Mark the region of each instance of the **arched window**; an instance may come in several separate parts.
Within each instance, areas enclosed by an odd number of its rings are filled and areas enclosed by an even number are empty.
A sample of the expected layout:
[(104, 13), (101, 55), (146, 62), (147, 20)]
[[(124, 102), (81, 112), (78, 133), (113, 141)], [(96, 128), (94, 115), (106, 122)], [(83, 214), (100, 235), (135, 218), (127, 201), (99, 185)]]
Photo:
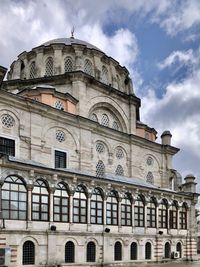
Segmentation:
[(93, 67), (91, 61), (88, 59), (86, 59), (84, 65), (84, 72), (92, 76), (93, 76)]
[(122, 149), (121, 148), (117, 148), (116, 151), (116, 157), (117, 159), (121, 159), (124, 158), (124, 153)]
[(179, 241), (176, 245), (176, 251), (179, 252), (179, 257), (182, 258), (182, 245)]
[(132, 224), (132, 214), (131, 203), (130, 196), (127, 194), (126, 193), (122, 199), (121, 204), (121, 224), (124, 226), (131, 226)]
[(3, 218), (6, 219), (22, 220), (26, 220), (27, 214), (27, 191), (25, 186), (22, 180), (19, 178), (15, 176), (10, 176), (6, 178), (2, 187), (1, 205), (1, 209), (3, 214)]
[(73, 263), (75, 260), (75, 247), (73, 242), (72, 241), (68, 241), (65, 245), (65, 263)]
[(96, 246), (94, 242), (89, 242), (87, 245), (87, 262), (95, 262), (96, 260)]
[(106, 220), (108, 225), (117, 225), (118, 223), (118, 202), (117, 198), (116, 193), (115, 191), (110, 191), (108, 195), (106, 206)]
[(32, 79), (36, 77), (36, 65), (34, 61), (30, 64), (29, 76), (31, 80)]
[(171, 247), (169, 242), (166, 242), (165, 245), (164, 258), (168, 259), (171, 258)]
[(119, 130), (119, 125), (115, 120), (112, 125), (112, 128), (116, 130)]
[(145, 245), (145, 258), (146, 260), (151, 259), (152, 249), (151, 243), (149, 242), (148, 241)]
[(72, 57), (68, 57), (65, 59), (65, 63), (64, 67), (65, 73), (68, 72), (74, 71), (73, 70), (73, 62), (71, 58)]
[(102, 82), (106, 84), (108, 84), (108, 71), (106, 67), (104, 65), (102, 68)]
[(169, 188), (172, 190), (174, 190), (174, 178), (172, 176), (169, 180)]
[(23, 248), (22, 263), (24, 265), (34, 265), (35, 263), (35, 246), (33, 242), (31, 241), (27, 241), (23, 244)]
[(83, 187), (84, 186), (79, 185), (78, 187), (77, 185), (76, 191), (74, 195), (73, 202), (73, 222), (76, 223), (87, 223), (87, 200), (85, 190)]
[(69, 220), (69, 198), (65, 184), (61, 183), (58, 183), (56, 187), (56, 189), (54, 193), (54, 221), (61, 222), (68, 222)]
[(101, 191), (97, 188), (95, 188), (92, 195), (91, 200), (91, 223), (94, 224), (103, 224), (103, 201)]
[(105, 166), (103, 162), (104, 161), (99, 160), (96, 166), (96, 176), (99, 177), (103, 177), (105, 174)]
[(156, 204), (154, 199), (152, 198), (151, 198), (147, 205), (147, 227), (150, 227), (155, 228), (156, 226)]
[(96, 152), (98, 152), (100, 154), (104, 152), (105, 152), (105, 147), (103, 143), (101, 142), (97, 142), (96, 145)]
[(166, 200), (164, 198), (159, 206), (158, 213), (158, 227), (161, 228), (167, 228), (168, 226), (168, 205)]
[(101, 120), (101, 125), (108, 127), (109, 127), (109, 119), (107, 115), (108, 114), (103, 114)]
[(185, 203), (184, 203), (180, 209), (179, 213), (179, 217), (180, 229), (187, 229), (187, 207)]
[(98, 122), (98, 119), (96, 114), (94, 113), (92, 113), (90, 117), (90, 119), (96, 122)]
[(133, 260), (137, 260), (137, 251), (138, 247), (137, 249), (137, 243), (136, 242), (132, 242), (130, 249), (130, 259)]
[(146, 177), (146, 181), (151, 184), (154, 184), (154, 178), (152, 172), (148, 172), (147, 176)]
[(34, 183), (34, 187), (32, 193), (32, 220), (47, 221), (49, 220), (49, 195), (47, 187), (44, 181), (39, 179)]
[(144, 207), (144, 199), (139, 195), (136, 201), (135, 200), (134, 211), (135, 226), (138, 227), (144, 227), (145, 216), (144, 211), (145, 210)]
[(53, 70), (53, 60), (50, 56), (46, 61), (45, 70), (45, 75), (48, 76), (52, 76), (54, 71)]
[(122, 166), (120, 165), (118, 165), (115, 172), (115, 175), (122, 176), (124, 176), (124, 171)]
[(169, 212), (169, 225), (171, 229), (177, 229), (177, 217), (178, 213), (177, 204), (174, 200), (173, 203)]
[(115, 244), (114, 249), (114, 260), (117, 261), (121, 261), (122, 259), (122, 246), (120, 242), (118, 240)]

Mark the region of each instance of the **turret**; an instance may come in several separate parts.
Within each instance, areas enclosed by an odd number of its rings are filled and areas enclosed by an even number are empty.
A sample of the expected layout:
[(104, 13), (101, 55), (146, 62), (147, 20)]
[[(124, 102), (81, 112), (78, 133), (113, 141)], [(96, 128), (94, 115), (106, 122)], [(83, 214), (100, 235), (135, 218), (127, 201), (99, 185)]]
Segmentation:
[(185, 182), (186, 183), (184, 183), (182, 188), (184, 192), (196, 193), (196, 185), (197, 183), (195, 181), (195, 177), (191, 174), (188, 175), (184, 178)]
[(171, 145), (171, 141), (172, 133), (171, 135), (170, 131), (164, 131), (161, 136), (162, 141), (162, 145)]

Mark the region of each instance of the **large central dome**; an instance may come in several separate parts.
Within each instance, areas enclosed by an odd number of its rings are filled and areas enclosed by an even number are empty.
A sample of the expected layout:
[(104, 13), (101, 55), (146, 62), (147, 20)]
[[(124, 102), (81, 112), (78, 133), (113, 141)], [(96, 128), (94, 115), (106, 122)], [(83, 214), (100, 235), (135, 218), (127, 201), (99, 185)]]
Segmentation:
[(101, 51), (100, 49), (93, 45), (87, 42), (83, 41), (79, 39), (77, 39), (70, 37), (72, 38), (61, 38), (53, 39), (42, 44), (42, 45), (47, 46), (51, 45), (52, 44), (58, 44), (73, 45), (71, 44), (85, 45), (87, 48), (94, 49)]

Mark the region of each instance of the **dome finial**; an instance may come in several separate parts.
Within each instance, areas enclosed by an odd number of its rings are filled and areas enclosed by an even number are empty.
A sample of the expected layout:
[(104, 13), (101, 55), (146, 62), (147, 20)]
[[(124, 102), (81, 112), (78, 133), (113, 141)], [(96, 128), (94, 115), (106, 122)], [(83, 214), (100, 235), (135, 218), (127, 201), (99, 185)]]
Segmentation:
[(73, 25), (71, 32), (71, 37), (70, 38), (74, 39), (74, 35), (75, 27)]

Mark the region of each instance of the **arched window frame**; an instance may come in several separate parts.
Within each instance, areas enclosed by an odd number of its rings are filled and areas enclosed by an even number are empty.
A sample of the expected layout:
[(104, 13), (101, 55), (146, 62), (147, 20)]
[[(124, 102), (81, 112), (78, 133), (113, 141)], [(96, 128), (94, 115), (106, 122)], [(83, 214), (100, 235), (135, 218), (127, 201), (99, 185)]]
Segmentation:
[(96, 244), (94, 242), (90, 241), (87, 245), (87, 257), (86, 261), (89, 262), (95, 262), (96, 260)]
[(136, 202), (135, 200), (134, 211), (134, 218), (135, 226), (138, 227), (144, 227), (145, 223), (145, 201), (143, 197), (144, 196), (139, 195), (137, 198)]
[(85, 59), (84, 66), (84, 72), (92, 76), (93, 76), (93, 67), (92, 63), (89, 59)]
[(101, 79), (103, 83), (108, 84), (108, 79), (109, 81), (108, 76), (108, 69), (104, 66), (102, 66), (102, 72)]
[(176, 245), (176, 251), (179, 252), (179, 258), (182, 258), (182, 246), (181, 242), (178, 242)]
[(93, 112), (90, 116), (90, 119), (93, 121), (98, 122), (98, 119), (96, 114), (94, 113)]
[(99, 160), (96, 166), (96, 176), (99, 177), (103, 177), (105, 174), (105, 166), (102, 160)]
[(33, 62), (31, 62), (29, 69), (29, 78), (32, 79), (36, 77), (36, 64), (34, 60)]
[(84, 224), (87, 223), (87, 200), (86, 191), (85, 189), (82, 185), (78, 185), (75, 192), (73, 199), (73, 222), (76, 223), (80, 223)]
[(110, 191), (108, 195), (107, 201), (106, 204), (106, 219), (107, 225), (118, 225), (118, 204), (117, 193), (114, 191)]
[(123, 165), (118, 164), (120, 165), (117, 165), (117, 167), (115, 171), (115, 175), (118, 176), (124, 176), (124, 170), (122, 166)]
[(121, 261), (122, 259), (122, 246), (121, 242), (117, 241), (114, 246), (114, 260), (117, 261)]
[(145, 258), (146, 260), (150, 260), (152, 257), (152, 244), (149, 242), (148, 241), (145, 245)]
[(168, 204), (166, 200), (167, 199), (163, 199), (159, 206), (158, 211), (158, 227), (161, 228), (167, 229), (168, 227)]
[(104, 113), (103, 115), (102, 113), (101, 124), (102, 125), (106, 127), (109, 127), (109, 119), (108, 115)]
[(173, 201), (172, 205), (169, 211), (169, 225), (170, 229), (177, 229), (178, 213), (178, 207), (177, 202)]
[(136, 242), (132, 242), (130, 248), (130, 259), (133, 260), (137, 260), (138, 256), (137, 257), (138, 253), (138, 246)]
[(75, 261), (75, 246), (73, 242), (72, 241), (68, 241), (65, 245), (65, 263), (74, 263)]
[(61, 182), (57, 184), (54, 194), (54, 203), (53, 207), (54, 211), (54, 221), (57, 222), (68, 222), (69, 220), (69, 196), (68, 194), (66, 185), (63, 183)]
[(186, 203), (183, 203), (183, 204), (180, 209), (179, 212), (179, 225), (180, 229), (187, 229), (187, 207)]
[(1, 190), (1, 206), (2, 214), (4, 219), (19, 220), (26, 220), (27, 218), (27, 190), (25, 184), (23, 180), (17, 176), (13, 175), (9, 175), (4, 181), (4, 183)]
[(169, 242), (166, 242), (164, 248), (164, 258), (168, 259), (171, 258), (171, 246)]
[(91, 197), (91, 207), (90, 220), (91, 224), (103, 224), (103, 201), (102, 194), (99, 188), (95, 188)]
[(35, 263), (35, 245), (32, 241), (28, 240), (26, 241), (25, 241), (23, 245), (22, 260), (22, 264), (25, 265), (34, 265)]
[(66, 57), (64, 63), (64, 69), (65, 73), (70, 72), (74, 71), (73, 70), (73, 61), (71, 57)]
[(54, 72), (54, 65), (53, 58), (52, 57), (48, 57), (45, 64), (45, 76), (53, 76)]
[(147, 204), (147, 227), (154, 228), (156, 228), (157, 224), (156, 226), (156, 220), (157, 216), (156, 211), (156, 203), (155, 199), (151, 198), (150, 197), (150, 201)]
[(131, 226), (132, 224), (132, 205), (130, 196), (127, 192), (122, 199), (121, 204), (121, 225), (124, 226)]
[(49, 221), (49, 194), (48, 187), (45, 181), (41, 179), (37, 179), (34, 184), (33, 190), (32, 193), (32, 220), (35, 221)]

